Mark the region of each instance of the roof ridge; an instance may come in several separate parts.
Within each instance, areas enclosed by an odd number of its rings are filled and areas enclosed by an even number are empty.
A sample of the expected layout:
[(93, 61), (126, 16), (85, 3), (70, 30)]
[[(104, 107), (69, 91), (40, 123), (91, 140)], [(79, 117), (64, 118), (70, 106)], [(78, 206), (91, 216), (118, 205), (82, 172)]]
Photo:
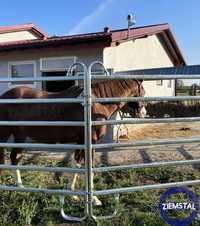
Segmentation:
[[(95, 32), (83, 33), (79, 34), (67, 35), (53, 35), (48, 38), (49, 39), (57, 37), (61, 38), (68, 37), (84, 36), (88, 35), (99, 34), (107, 34), (121, 31), (125, 31), (129, 28), (124, 28), (120, 29), (116, 29), (112, 30), (112, 28), (110, 32), (99, 31)], [(167, 23), (160, 23), (162, 24), (158, 24), (148, 25), (142, 26), (130, 28), (130, 30), (140, 29), (145, 28), (153, 27), (164, 26), (168, 26), (169, 28), (169, 24)]]
[[(169, 23), (160, 23), (162, 24), (157, 24), (147, 25), (143, 26), (135, 27), (130, 28), (130, 30), (140, 29), (152, 27), (164, 26), (168, 26), (169, 28)], [(111, 32), (125, 31), (129, 28), (122, 28), (122, 29), (111, 30)]]
[(39, 35), (37, 36), (40, 36), (44, 38), (45, 40), (48, 36), (44, 31), (43, 33), (42, 29), (33, 23), (24, 23), (24, 24), (8, 25), (4, 26), (0, 26), (0, 31), (1, 33), (6, 32), (18, 31), (23, 30), (35, 30), (33, 31)]
[(35, 26), (35, 24), (31, 22), (29, 23), (23, 23), (11, 25), (0, 25), (0, 28), (5, 28), (3, 27), (7, 28), (12, 27), (17, 27), (30, 26)]

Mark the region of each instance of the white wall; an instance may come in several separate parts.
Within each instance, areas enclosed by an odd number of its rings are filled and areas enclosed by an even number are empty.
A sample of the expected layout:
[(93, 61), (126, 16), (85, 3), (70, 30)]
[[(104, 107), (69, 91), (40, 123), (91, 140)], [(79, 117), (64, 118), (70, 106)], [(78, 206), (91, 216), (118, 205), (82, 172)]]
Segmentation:
[(18, 31), (16, 32), (10, 32), (4, 33), (0, 33), (0, 43), (3, 42), (15, 41), (24, 40), (30, 40), (37, 39), (37, 37), (32, 33), (28, 31)]
[[(40, 70), (40, 58), (50, 57), (69, 56), (75, 56), (77, 57), (77, 61), (85, 63), (87, 66), (92, 62), (96, 60), (102, 61), (102, 59), (103, 47), (99, 48), (94, 48), (94, 46), (89, 47), (85, 48), (78, 46), (77, 47), (69, 48), (61, 47), (57, 47), (45, 49), (31, 50), (32, 49), (26, 50), (20, 50), (9, 52), (0, 52), (0, 77), (8, 77), (8, 63), (14, 61), (35, 61), (36, 63), (36, 72), (37, 76), (41, 76), (42, 72)], [(0, 95), (7, 90), (8, 90), (8, 83), (0, 83)], [(41, 83), (37, 83), (37, 88), (41, 88)]]
[[(118, 47), (108, 47), (104, 49), (103, 57), (106, 68), (113, 68), (114, 72), (126, 70), (146, 69), (162, 67), (169, 67), (174, 65), (166, 52), (157, 35), (152, 35), (145, 38), (138, 39), (134, 41), (129, 41), (121, 43)], [(174, 95), (174, 81), (172, 81), (172, 88), (168, 88), (168, 81), (163, 81), (163, 86), (158, 86), (155, 81), (144, 81), (144, 85), (146, 93), (146, 96), (170, 96)]]
[[(104, 64), (106, 68), (113, 68), (114, 72), (141, 69), (160, 68), (174, 66), (171, 60), (166, 52), (157, 35), (152, 35), (145, 38), (138, 39), (134, 41), (129, 41), (121, 43), (118, 47), (109, 47), (105, 48), (103, 54)], [(175, 93), (175, 84), (173, 80), (171, 89), (168, 86), (168, 81), (163, 81), (163, 86), (158, 86), (155, 81), (144, 81), (145, 96), (173, 96)], [(117, 130), (118, 126), (111, 126), (108, 128), (109, 134), (104, 140), (106, 142), (112, 142), (111, 133), (116, 140)], [(146, 125), (127, 125), (128, 129), (132, 131), (136, 130), (141, 129)], [(121, 129), (122, 134), (118, 135), (126, 134), (127, 131), (125, 127), (122, 126)], [(116, 119), (120, 119), (119, 114), (118, 114)]]

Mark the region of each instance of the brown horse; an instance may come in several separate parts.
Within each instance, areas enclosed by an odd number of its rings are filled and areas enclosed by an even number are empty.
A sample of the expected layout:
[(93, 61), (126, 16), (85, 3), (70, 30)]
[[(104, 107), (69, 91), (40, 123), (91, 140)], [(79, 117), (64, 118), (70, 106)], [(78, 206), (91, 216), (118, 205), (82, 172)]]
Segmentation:
[[(52, 104), (44, 103), (32, 104), (0, 104), (0, 120), (11, 121), (84, 121), (84, 109), (82, 105), (78, 103), (50, 103)], [(57, 126), (53, 127), (43, 126), (2, 126), (0, 129), (0, 142), (6, 142), (12, 134), (16, 143), (24, 143), (27, 137), (37, 142), (44, 143), (71, 143), (84, 144), (84, 127), (79, 126), (73, 127), (71, 126), (67, 127)], [(92, 95), (95, 97), (129, 97), (144, 96), (144, 89), (141, 81), (135, 80), (111, 80), (96, 83), (92, 85)], [(126, 105), (122, 102), (120, 103), (94, 103), (92, 106), (92, 120), (105, 120), (110, 119), (115, 112), (121, 109), (128, 110), (131, 115), (136, 115), (143, 117), (145, 113), (145, 110), (143, 102), (135, 103), (129, 103)], [(68, 90), (57, 93), (50, 93), (48, 92), (26, 87), (18, 87), (8, 91), (1, 96), (2, 99), (36, 98), (62, 98), (77, 97), (82, 91), (82, 89), (78, 87), (69, 88)], [(95, 143), (99, 142), (106, 134), (106, 126), (92, 126), (92, 142)], [(16, 148), (11, 151), (10, 159), (11, 157), (11, 163), (16, 165), (19, 161), (19, 155), (23, 150), (20, 148)], [(75, 150), (75, 158), (78, 164), (84, 159), (84, 150)], [(4, 163), (4, 153), (0, 151), (0, 163)], [(18, 184), (21, 184), (21, 180), (19, 171), (17, 171)]]

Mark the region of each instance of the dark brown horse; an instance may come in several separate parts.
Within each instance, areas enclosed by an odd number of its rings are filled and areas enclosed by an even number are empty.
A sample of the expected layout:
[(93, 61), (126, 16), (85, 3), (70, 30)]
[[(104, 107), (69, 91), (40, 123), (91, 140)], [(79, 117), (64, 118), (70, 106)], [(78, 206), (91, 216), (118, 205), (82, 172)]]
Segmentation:
[[(78, 103), (50, 103), (52, 104), (44, 103), (39, 103), (35, 104), (0, 104), (0, 121), (70, 121), (84, 121), (84, 109), (82, 105)], [(43, 126), (2, 126), (0, 129), (0, 142), (6, 142), (12, 134), (16, 143), (24, 143), (27, 137), (37, 142), (44, 143), (71, 143), (84, 144), (84, 127), (73, 127), (71, 126), (67, 127), (57, 126), (53, 127)], [(92, 85), (92, 95), (95, 97), (129, 97), (144, 96), (144, 89), (141, 81), (135, 80), (114, 80), (110, 81), (104, 81)], [(77, 97), (82, 91), (82, 89), (78, 87), (69, 88), (68, 90), (57, 93), (50, 93), (48, 92), (26, 87), (18, 87), (8, 91), (1, 96), (2, 99), (36, 98), (62, 98)], [(135, 103), (129, 103), (126, 105), (122, 102), (120, 103), (106, 103), (108, 104), (94, 103), (92, 106), (92, 120), (110, 119), (115, 112), (122, 109), (128, 110), (132, 115), (138, 114), (138, 116), (143, 117), (145, 113), (143, 102)], [(92, 126), (92, 142), (96, 143), (102, 139), (106, 134), (106, 126)], [(18, 164), (19, 160), (19, 154), (23, 151), (20, 148), (16, 148), (11, 151), (10, 159), (12, 164)], [(75, 150), (75, 159), (79, 164), (84, 158), (84, 150)], [(4, 163), (4, 153), (0, 151), (0, 163)], [(21, 183), (19, 172), (18, 173), (18, 183)]]

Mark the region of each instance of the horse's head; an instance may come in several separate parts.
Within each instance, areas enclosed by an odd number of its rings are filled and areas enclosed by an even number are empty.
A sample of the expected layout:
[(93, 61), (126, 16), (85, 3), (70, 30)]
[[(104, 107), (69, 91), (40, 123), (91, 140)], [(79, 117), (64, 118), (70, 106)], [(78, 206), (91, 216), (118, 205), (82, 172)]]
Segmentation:
[(123, 106), (124, 107), (120, 110), (124, 113), (128, 113), (132, 116), (130, 117), (135, 117), (144, 118), (146, 115), (145, 103), (143, 101), (140, 101), (136, 102), (129, 102)]
[[(133, 101), (125, 104), (121, 110), (124, 113), (128, 113), (132, 116), (130, 117), (137, 117), (144, 118), (146, 115), (145, 102), (143, 101)], [(144, 81), (141, 81), (135, 80), (137, 85), (136, 86), (134, 89), (134, 97), (143, 97), (145, 95), (145, 91), (142, 82)]]

